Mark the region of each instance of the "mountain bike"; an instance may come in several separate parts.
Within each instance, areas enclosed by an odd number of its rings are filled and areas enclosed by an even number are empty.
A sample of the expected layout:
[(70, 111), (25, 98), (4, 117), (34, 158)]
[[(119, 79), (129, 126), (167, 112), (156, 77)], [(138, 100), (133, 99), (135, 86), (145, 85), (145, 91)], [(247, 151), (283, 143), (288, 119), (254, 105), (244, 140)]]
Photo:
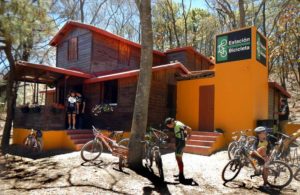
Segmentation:
[(152, 168), (153, 162), (154, 160), (158, 170), (161, 180), (164, 181), (164, 177), (163, 166), (160, 149), (161, 147), (162, 146), (166, 144), (166, 140), (168, 139), (168, 135), (164, 132), (163, 131), (152, 128), (149, 129), (149, 134), (145, 136), (145, 141), (141, 141), (144, 143), (145, 143), (145, 152), (144, 157), (145, 163), (147, 167)]
[(295, 180), (300, 181), (300, 165), (299, 163), (298, 167), (295, 172), (294, 175), (293, 175)]
[(239, 146), (240, 145), (242, 145), (248, 142), (248, 146), (250, 149), (254, 143), (256, 139), (256, 137), (254, 136), (247, 136), (247, 133), (251, 131), (250, 129), (246, 130), (238, 131), (232, 133), (233, 137), (232, 136), (233, 140), (228, 146), (228, 151), (227, 149), (229, 159), (231, 160), (234, 156), (235, 153)]
[(24, 145), (27, 151), (34, 152), (41, 152), (43, 148), (42, 133), (42, 131), (41, 130), (37, 130), (31, 129), (31, 130), (30, 134), (26, 137), (24, 141)]
[(88, 142), (82, 147), (81, 152), (81, 158), (85, 161), (91, 161), (95, 160), (102, 154), (103, 150), (103, 144), (108, 150), (108, 151), (112, 153), (114, 147), (122, 145), (122, 146), (127, 147), (129, 143), (129, 139), (128, 138), (122, 139), (123, 137), (123, 131), (113, 131), (109, 136), (105, 136), (101, 131), (92, 126), (93, 133), (95, 137), (94, 138), (94, 139)]
[[(300, 157), (298, 153), (298, 147), (300, 146), (296, 141), (297, 138), (300, 137), (300, 130), (299, 130), (291, 136), (289, 136), (283, 133), (278, 133), (279, 137), (279, 141), (278, 139), (277, 145), (274, 152), (274, 157), (278, 159), (283, 160), (288, 163), (289, 163), (290, 166), (298, 166), (300, 162)], [(293, 147), (293, 151), (292, 149)]]
[(265, 162), (257, 161), (250, 156), (250, 149), (247, 142), (244, 144), (239, 145), (235, 154), (235, 158), (231, 160), (227, 163), (223, 169), (222, 174), (222, 178), (224, 182), (228, 182), (234, 180), (238, 175), (243, 167), (247, 165), (247, 162), (250, 162), (251, 166), (255, 170), (254, 174), (250, 176), (252, 180), (252, 178), (256, 176), (262, 176), (267, 178), (267, 184), (273, 187), (279, 188), (283, 188), (288, 185), (289, 185), (292, 180), (293, 176), (292, 170), (289, 165), (281, 161), (275, 160), (274, 155), (274, 149), (271, 153), (269, 160)]

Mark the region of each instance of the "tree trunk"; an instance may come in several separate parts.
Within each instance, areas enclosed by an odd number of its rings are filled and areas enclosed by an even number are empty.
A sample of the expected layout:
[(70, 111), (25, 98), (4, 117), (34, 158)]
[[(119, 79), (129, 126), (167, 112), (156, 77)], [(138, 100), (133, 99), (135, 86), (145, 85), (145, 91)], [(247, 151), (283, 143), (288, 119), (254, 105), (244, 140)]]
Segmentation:
[(246, 26), (245, 19), (245, 13), (244, 4), (244, 0), (239, 0), (239, 6), (240, 20), (240, 28), (242, 28)]
[(143, 144), (141, 142), (144, 138), (145, 133), (146, 131), (148, 115), (148, 106), (150, 93), (152, 72), (153, 54), (153, 35), (152, 31), (151, 10), (151, 0), (136, 0), (136, 3), (139, 9), (140, 15), (142, 42), (141, 58), (140, 67), (140, 72), (138, 80), (135, 102), (134, 109), (131, 131), (130, 141), (129, 146), (129, 155), (128, 160), (130, 167), (134, 168), (138, 168), (142, 167)]
[(183, 11), (182, 13), (184, 20), (184, 25), (185, 41), (185, 46), (189, 45), (188, 44), (188, 26), (187, 21), (189, 13), (191, 6), (191, 0), (190, 1), (189, 8), (187, 12), (186, 13), (185, 7), (184, 0), (182, 0), (182, 3), (181, 1)]
[(12, 53), (11, 49), (12, 47), (10, 40), (6, 42), (6, 46), (4, 50), (6, 56), (9, 63), (10, 69), (8, 76), (6, 89), (7, 105), (7, 110), (6, 112), (7, 114), (3, 131), (2, 141), (1, 142), (1, 146), (2, 150), (5, 150), (9, 145), (10, 135), (11, 133), (12, 123), (14, 116), (14, 111), (16, 100), (16, 88), (14, 79), (15, 71), (15, 62)]
[(263, 2), (263, 12), (262, 10), (263, 14), (263, 32), (264, 36), (267, 36), (266, 29), (266, 18), (265, 11), (266, 13), (265, 6), (265, 2)]
[(171, 19), (174, 32), (175, 38), (176, 38), (177, 46), (178, 47), (180, 47), (180, 43), (177, 31), (176, 25), (176, 21), (173, 8), (172, 5), (173, 7), (172, 1), (170, 4), (169, 0), (167, 0), (168, 5), (171, 12)]
[(80, 18), (82, 23), (84, 23), (84, 6), (85, 0), (80, 0), (80, 11), (81, 17)]

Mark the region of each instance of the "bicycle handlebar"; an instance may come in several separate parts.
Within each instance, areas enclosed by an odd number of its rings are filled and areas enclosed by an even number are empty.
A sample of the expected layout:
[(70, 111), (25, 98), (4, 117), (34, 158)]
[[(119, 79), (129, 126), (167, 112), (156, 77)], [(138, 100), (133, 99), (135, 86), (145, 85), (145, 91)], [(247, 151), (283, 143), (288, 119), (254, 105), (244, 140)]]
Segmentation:
[(251, 131), (251, 129), (247, 129), (245, 130), (241, 130), (233, 132), (232, 131), (232, 135), (241, 134), (246, 134), (246, 133)]

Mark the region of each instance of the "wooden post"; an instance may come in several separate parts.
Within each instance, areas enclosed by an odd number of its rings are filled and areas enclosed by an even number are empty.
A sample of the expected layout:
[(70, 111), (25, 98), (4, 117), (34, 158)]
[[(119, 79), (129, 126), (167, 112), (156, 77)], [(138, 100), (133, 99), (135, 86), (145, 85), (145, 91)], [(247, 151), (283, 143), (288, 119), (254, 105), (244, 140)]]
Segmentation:
[(38, 105), (39, 101), (39, 83), (37, 83), (37, 88), (36, 95), (37, 99), (36, 102)]
[(45, 107), (47, 103), (47, 94), (48, 88), (46, 83), (45, 96)]
[(26, 103), (26, 82), (24, 82), (24, 86), (23, 90), (24, 88), (23, 95), (23, 105), (27, 104)]
[(66, 99), (67, 91), (67, 80), (69, 77), (70, 76), (65, 76), (64, 85), (64, 99)]
[(33, 103), (32, 101), (33, 105), (35, 103), (36, 95), (36, 83), (34, 83), (33, 97)]

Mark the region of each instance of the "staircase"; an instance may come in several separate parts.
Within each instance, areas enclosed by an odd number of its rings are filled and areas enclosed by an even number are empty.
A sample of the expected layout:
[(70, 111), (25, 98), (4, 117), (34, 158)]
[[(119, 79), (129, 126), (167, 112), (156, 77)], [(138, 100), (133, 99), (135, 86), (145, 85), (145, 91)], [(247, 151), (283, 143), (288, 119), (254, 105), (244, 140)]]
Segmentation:
[(189, 153), (203, 155), (208, 156), (212, 154), (214, 152), (222, 148), (224, 144), (224, 138), (222, 133), (210, 132), (196, 131), (192, 131), (191, 136), (187, 141), (185, 147), (184, 152)]
[(74, 150), (80, 151), (84, 144), (93, 139), (94, 139), (93, 131), (91, 130), (85, 129), (81, 129), (83, 130), (67, 130), (67, 135), (73, 144), (74, 146)]

